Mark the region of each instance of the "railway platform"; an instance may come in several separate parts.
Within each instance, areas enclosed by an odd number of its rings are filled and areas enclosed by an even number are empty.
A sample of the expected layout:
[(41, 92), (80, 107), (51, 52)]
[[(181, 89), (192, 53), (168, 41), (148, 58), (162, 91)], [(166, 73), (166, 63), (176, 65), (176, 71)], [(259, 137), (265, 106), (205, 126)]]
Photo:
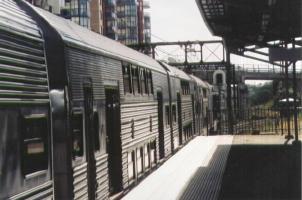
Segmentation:
[(256, 199), (301, 199), (301, 149), (299, 145), (292, 145), (293, 140), (285, 140), (283, 136), (271, 134), (265, 135), (240, 135), (232, 136), (226, 135), (205, 137), (201, 136), (197, 137), (168, 160), (127, 194), (123, 199), (126, 200), (149, 200), (199, 199), (211, 200), (212, 199)]

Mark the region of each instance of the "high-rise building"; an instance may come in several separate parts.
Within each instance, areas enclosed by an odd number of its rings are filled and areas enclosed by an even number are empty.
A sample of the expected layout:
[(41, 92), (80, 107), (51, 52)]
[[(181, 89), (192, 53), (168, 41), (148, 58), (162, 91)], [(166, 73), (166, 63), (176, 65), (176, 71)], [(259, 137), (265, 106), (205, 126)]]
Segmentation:
[(135, 0), (117, 0), (116, 15), (117, 13), (117, 27), (118, 41), (119, 41), (124, 44), (128, 45), (129, 44), (138, 43), (138, 16), (137, 1)]
[(90, 1), (88, 0), (70, 0), (70, 2), (66, 2), (66, 8), (70, 7), (70, 19), (74, 22), (80, 25), (89, 29), (90, 29), (91, 25), (90, 20)]
[(103, 6), (104, 14), (103, 21), (104, 29), (103, 34), (108, 37), (114, 40), (117, 40), (117, 25), (116, 6), (116, 0), (104, 0), (103, 2)]
[(145, 0), (144, 5), (144, 31), (143, 29), (144, 35), (144, 42), (147, 43), (151, 43), (151, 20), (150, 13), (146, 11), (146, 10), (150, 8), (150, 6), (149, 2), (146, 2)]
[(53, 13), (71, 20), (76, 23), (93, 31), (104, 35), (112, 39), (117, 40), (126, 45), (142, 43), (147, 42), (151, 42), (151, 35), (150, 14), (146, 10), (150, 8), (150, 3), (142, 0), (26, 0), (31, 3), (44, 9), (48, 10)]
[[(150, 16), (147, 22), (149, 19), (149, 25), (145, 26), (144, 20), (146, 15), (144, 10), (150, 7), (148, 2), (147, 4), (142, 0), (106, 0), (104, 7), (105, 12), (105, 16), (104, 18), (106, 25), (104, 25), (105, 28), (104, 35), (113, 39), (116, 39), (122, 43), (127, 45), (141, 43), (145, 42), (146, 34), (144, 33), (150, 33)], [(146, 32), (146, 27), (148, 27), (148, 31)], [(146, 4), (147, 6), (143, 5)]]
[(103, 34), (103, 0), (91, 0), (90, 7), (91, 19), (90, 17), (91, 30), (98, 33)]

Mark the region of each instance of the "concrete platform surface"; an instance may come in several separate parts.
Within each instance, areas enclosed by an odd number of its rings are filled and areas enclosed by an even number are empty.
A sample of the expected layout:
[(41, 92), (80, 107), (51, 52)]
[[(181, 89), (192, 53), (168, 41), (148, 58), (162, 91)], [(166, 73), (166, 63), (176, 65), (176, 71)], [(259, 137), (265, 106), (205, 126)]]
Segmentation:
[[(190, 198), (190, 195), (199, 194), (195, 190), (203, 193), (206, 195), (218, 195), (226, 162), (228, 156), (228, 152), (232, 144), (233, 136), (212, 136), (206, 137), (202, 136), (198, 136), (174, 155), (155, 171), (151, 174), (125, 196), (124, 195), (123, 200), (170, 200)], [(197, 186), (199, 187), (190, 187), (197, 181), (207, 184), (210, 187)], [(215, 197), (208, 196), (207, 199), (212, 199)], [(213, 162), (216, 167), (210, 167)], [(217, 159), (212, 159), (215, 154)], [(200, 176), (196, 176), (196, 174), (204, 174)], [(199, 173), (201, 171), (204, 173)]]

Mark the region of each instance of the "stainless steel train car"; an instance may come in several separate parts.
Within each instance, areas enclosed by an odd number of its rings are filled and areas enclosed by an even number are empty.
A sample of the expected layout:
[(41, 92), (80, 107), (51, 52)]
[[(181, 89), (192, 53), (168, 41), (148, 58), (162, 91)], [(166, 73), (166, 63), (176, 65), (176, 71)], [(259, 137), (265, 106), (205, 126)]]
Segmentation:
[(192, 78), (180, 70), (158, 62), (147, 56), (128, 48), (121, 44), (106, 38), (41, 9), (33, 7), (22, 0), (0, 0), (0, 199), (106, 199), (119, 196), (148, 174), (160, 163), (164, 161), (183, 145), (196, 135), (201, 134), (200, 130), (204, 107), (200, 92), (201, 83), (196, 77)]

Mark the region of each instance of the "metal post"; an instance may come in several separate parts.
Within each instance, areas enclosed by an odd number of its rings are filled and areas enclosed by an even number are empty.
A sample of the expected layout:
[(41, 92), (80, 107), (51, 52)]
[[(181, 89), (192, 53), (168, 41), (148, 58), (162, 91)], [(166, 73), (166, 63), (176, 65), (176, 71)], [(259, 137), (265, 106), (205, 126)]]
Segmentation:
[(233, 121), (232, 104), (231, 87), (232, 74), (231, 71), (230, 54), (230, 47), (226, 40), (224, 40), (224, 44), (226, 51), (226, 71), (227, 95), (227, 105), (228, 123), (228, 131), (230, 135), (233, 135)]
[(234, 118), (235, 118), (234, 121), (236, 121), (237, 114), (237, 110), (235, 109), (237, 109), (236, 94), (236, 89), (235, 84), (236, 86), (235, 82), (236, 83), (235, 71), (235, 67), (233, 64), (232, 68), (233, 76), (232, 75), (233, 80), (232, 78), (233, 86), (233, 99), (234, 115), (235, 115)]
[[(285, 79), (286, 95), (286, 101), (288, 107), (289, 105), (289, 92), (288, 77), (288, 64), (286, 61), (285, 68), (285, 77), (286, 75)], [(286, 139), (290, 139), (292, 138), (291, 134), (290, 125), (290, 109), (287, 109), (286, 111), (287, 123), (288, 135), (287, 133)]]
[(187, 44), (183, 45), (185, 46), (185, 61), (186, 65), (188, 62), (188, 58), (187, 53), (188, 55), (187, 48)]
[(200, 63), (203, 63), (203, 43), (198, 44), (200, 45)]
[(155, 48), (157, 47), (152, 45), (151, 49), (152, 47), (152, 58), (155, 59)]
[[(293, 61), (293, 88), (294, 104), (294, 129), (295, 141), (298, 141), (298, 123), (297, 116), (298, 118), (297, 113), (297, 101), (296, 103), (297, 95), (297, 90), (296, 73), (296, 61)], [(294, 50), (295, 48), (295, 39), (293, 39), (292, 44)]]

